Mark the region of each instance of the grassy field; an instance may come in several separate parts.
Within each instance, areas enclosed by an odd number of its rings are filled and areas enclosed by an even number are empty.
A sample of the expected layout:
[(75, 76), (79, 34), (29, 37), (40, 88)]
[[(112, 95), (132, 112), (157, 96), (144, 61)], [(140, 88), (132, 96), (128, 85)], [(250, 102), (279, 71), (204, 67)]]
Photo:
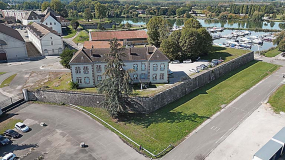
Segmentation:
[(277, 49), (279, 48), (275, 48), (275, 49), (269, 51), (263, 54), (267, 57), (274, 57), (282, 52)]
[(84, 41), (88, 41), (89, 40), (89, 36), (87, 31), (83, 30), (79, 32), (79, 34), (72, 40), (76, 43), (83, 43)]
[(0, 123), (1, 124), (0, 127), (0, 134), (3, 134), (5, 130), (6, 131), (8, 129), (12, 129), (16, 127), (14, 127), (17, 122), (24, 122), (22, 120), (10, 118), (11, 119), (8, 119)]
[(229, 48), (221, 47), (217, 46), (213, 46), (213, 50), (212, 53), (210, 53), (206, 56), (201, 57), (201, 59), (203, 59), (211, 61), (213, 59), (219, 59), (220, 57), (224, 60), (226, 61), (224, 62), (229, 61), (238, 57), (246, 53), (250, 52), (249, 50), (245, 50)]
[(0, 72), (0, 75), (2, 75), (6, 73), (7, 72)]
[(6, 79), (1, 83), (0, 88), (2, 88), (10, 85), (11, 82), (17, 74), (15, 74), (11, 76)]
[(77, 32), (77, 31), (73, 29), (71, 25), (70, 24), (67, 28), (68, 35), (64, 36), (64, 38), (71, 38), (75, 36)]
[(112, 119), (104, 109), (87, 107), (82, 107), (98, 116), (135, 141), (153, 153), (156, 154), (160, 152), (170, 144), (177, 146), (183, 139), (187, 135), (200, 125), (202, 123), (214, 114), (221, 109), (221, 105), (228, 104), (237, 97), (257, 83), (265, 77), (275, 71), (279, 66), (263, 62), (253, 61), (236, 70), (229, 73), (199, 89), (168, 105), (150, 114), (139, 114), (129, 115), (126, 117), (116, 120)]
[(283, 112), (285, 112), (285, 85), (283, 85), (279, 88), (278, 89), (271, 97), (270, 97), (268, 102), (270, 103), (274, 111), (274, 112), (278, 113)]

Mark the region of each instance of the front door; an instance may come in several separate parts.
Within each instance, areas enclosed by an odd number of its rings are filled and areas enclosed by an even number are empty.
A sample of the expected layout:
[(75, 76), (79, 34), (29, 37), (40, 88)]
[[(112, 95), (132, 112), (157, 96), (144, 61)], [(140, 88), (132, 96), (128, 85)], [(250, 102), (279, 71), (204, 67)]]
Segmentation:
[(0, 61), (4, 61), (5, 60), (6, 62), (7, 58), (6, 53), (0, 53)]

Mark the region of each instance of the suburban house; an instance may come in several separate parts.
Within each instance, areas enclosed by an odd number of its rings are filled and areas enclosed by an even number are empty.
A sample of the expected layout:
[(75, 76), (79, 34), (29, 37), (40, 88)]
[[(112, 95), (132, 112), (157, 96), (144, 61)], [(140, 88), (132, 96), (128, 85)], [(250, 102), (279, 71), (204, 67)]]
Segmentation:
[[(168, 78), (169, 60), (158, 48), (154, 47), (140, 47), (136, 48), (123, 48), (121, 51), (125, 53), (125, 57), (121, 57), (125, 64), (124, 70), (133, 69), (134, 71), (133, 73), (129, 73), (134, 83), (168, 83)], [(106, 54), (110, 53), (110, 48), (95, 48), (93, 49), (82, 49), (76, 52), (72, 58), (69, 64), (70, 64), (71, 73), (73, 82), (77, 82), (81, 88), (88, 87), (94, 87), (98, 85), (104, 78), (104, 73), (106, 69), (107, 63), (105, 62)]]
[(148, 43), (147, 40), (148, 36), (145, 30), (138, 30), (136, 31), (113, 31), (95, 32), (89, 32), (89, 41), (110, 41), (111, 39), (116, 38), (119, 40), (117, 41), (123, 41), (123, 44), (124, 46), (129, 45), (143, 45)]
[(19, 32), (9, 27), (2, 24), (0, 24), (0, 61), (2, 61), (27, 58), (28, 57), (27, 53), (26, 44)]
[[(109, 43), (111, 42), (107, 41), (85, 41), (83, 45), (83, 48), (87, 49), (98, 48), (110, 48), (110, 44)], [(123, 45), (123, 41), (118, 41), (119, 45), (120, 43), (122, 47)]]
[(46, 26), (42, 24), (40, 24), (33, 22), (33, 23), (28, 25), (27, 28), (29, 39), (43, 56), (52, 55), (58, 55), (62, 53), (63, 49), (63, 42), (61, 36), (57, 32)]
[(41, 19), (42, 17), (38, 15), (38, 14), (33, 11), (30, 11), (22, 20), (22, 24), (25, 25), (27, 25), (32, 22), (40, 23), (41, 21)]
[(51, 28), (51, 29), (56, 31), (57, 32), (61, 35), (62, 35), (62, 30), (61, 26), (62, 28), (61, 24), (56, 17), (52, 12), (48, 12), (41, 20), (41, 23), (46, 26)]

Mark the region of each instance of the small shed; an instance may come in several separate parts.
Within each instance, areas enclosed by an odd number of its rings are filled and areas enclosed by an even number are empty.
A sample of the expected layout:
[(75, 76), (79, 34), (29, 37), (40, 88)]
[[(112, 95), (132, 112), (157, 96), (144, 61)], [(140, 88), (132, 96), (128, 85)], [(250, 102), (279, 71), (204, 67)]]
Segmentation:
[(285, 140), (285, 127), (284, 127), (274, 136), (273, 136), (272, 140), (273, 140), (281, 144), (282, 145), (283, 145), (282, 153), (280, 154), (284, 154), (284, 150)]
[(283, 145), (275, 141), (271, 140), (267, 142), (262, 148), (257, 151), (253, 157), (253, 160), (276, 160), (280, 157), (283, 146)]

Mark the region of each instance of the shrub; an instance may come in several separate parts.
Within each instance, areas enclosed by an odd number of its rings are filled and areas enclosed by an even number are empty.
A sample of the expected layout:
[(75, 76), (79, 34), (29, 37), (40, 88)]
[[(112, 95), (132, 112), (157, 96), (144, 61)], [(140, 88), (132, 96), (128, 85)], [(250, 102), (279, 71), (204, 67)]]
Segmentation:
[(69, 83), (70, 89), (78, 89), (79, 85), (77, 82), (71, 82)]

